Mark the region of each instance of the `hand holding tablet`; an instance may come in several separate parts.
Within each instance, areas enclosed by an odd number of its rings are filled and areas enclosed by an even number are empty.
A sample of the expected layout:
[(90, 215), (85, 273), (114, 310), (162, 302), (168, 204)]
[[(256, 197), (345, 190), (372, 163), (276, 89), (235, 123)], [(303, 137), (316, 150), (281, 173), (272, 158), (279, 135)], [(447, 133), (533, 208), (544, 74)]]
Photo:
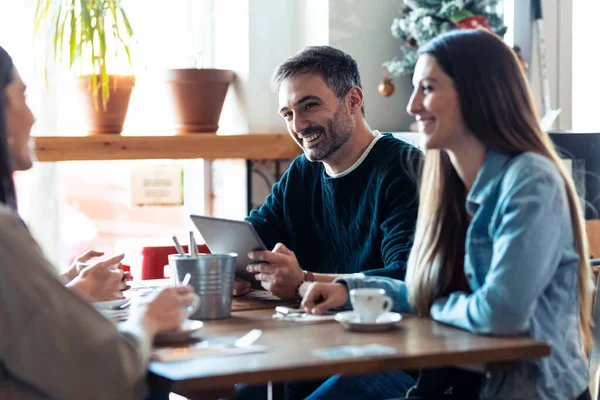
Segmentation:
[(257, 250), (267, 250), (260, 237), (250, 222), (195, 215), (190, 216), (212, 254), (221, 253), (235, 253), (238, 255), (236, 265), (236, 276), (248, 281), (252, 283), (253, 287), (260, 288), (260, 282), (255, 279), (254, 274), (247, 271), (246, 266), (257, 261), (249, 259), (247, 255), (252, 251)]

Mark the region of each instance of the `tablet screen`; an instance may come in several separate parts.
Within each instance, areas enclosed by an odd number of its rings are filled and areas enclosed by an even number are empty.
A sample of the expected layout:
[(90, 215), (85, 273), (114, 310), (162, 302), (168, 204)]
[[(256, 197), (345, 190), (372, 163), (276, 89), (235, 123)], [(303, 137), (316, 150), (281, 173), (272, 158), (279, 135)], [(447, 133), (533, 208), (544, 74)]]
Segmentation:
[(267, 250), (258, 234), (250, 222), (246, 221), (234, 220), (196, 215), (190, 215), (190, 217), (197, 228), (208, 248), (213, 254), (228, 253), (235, 253), (238, 255), (236, 263), (236, 275), (241, 278), (253, 283), (253, 286), (260, 287), (260, 283), (254, 279), (254, 274), (246, 272), (246, 265), (256, 262), (247, 257), (248, 253), (254, 250)]

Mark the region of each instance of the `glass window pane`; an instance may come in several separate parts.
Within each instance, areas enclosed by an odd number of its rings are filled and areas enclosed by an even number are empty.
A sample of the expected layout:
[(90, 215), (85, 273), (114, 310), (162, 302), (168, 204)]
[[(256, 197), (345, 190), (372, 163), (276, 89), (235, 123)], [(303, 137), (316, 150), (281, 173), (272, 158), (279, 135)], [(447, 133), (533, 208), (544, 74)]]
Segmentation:
[(596, 18), (600, 13), (600, 0), (574, 0), (573, 5), (573, 106), (572, 114), (573, 118), (573, 130), (579, 132), (600, 131), (600, 120), (598, 116), (600, 111), (600, 101), (598, 97), (600, 90), (600, 80), (597, 75), (600, 68), (600, 51), (598, 51), (598, 40), (600, 36), (600, 27)]

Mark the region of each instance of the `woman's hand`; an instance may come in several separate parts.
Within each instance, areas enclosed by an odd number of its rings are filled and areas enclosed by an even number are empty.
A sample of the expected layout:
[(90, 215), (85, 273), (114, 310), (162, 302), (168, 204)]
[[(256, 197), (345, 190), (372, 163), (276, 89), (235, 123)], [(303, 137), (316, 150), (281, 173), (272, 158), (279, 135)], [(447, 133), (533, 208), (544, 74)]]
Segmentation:
[(122, 291), (127, 289), (127, 285), (125, 280), (126, 276), (120, 267), (120, 263), (125, 255), (118, 255), (107, 260), (94, 263), (82, 269), (76, 277), (66, 285), (71, 288), (87, 299), (91, 302), (115, 300), (123, 297)]
[(345, 285), (338, 283), (325, 283), (317, 282), (311, 284), (308, 288), (301, 303), (307, 313), (310, 313), (318, 315), (324, 314), (327, 310), (342, 306), (348, 301), (348, 290)]
[(171, 287), (165, 288), (153, 295), (143, 296), (135, 300), (131, 306), (130, 313), (128, 320), (134, 324), (138, 324), (143, 327), (146, 332), (152, 336), (158, 333), (175, 330), (180, 328), (182, 323), (190, 314), (188, 307), (199, 304), (199, 299), (198, 295), (194, 293), (192, 286), (188, 285), (187, 286)]
[(69, 282), (79, 275), (79, 271), (78, 266), (79, 264), (86, 263), (92, 259), (96, 257), (100, 257), (104, 255), (104, 252), (101, 252), (93, 250), (90, 250), (76, 258), (68, 269), (63, 275), (67, 282)]

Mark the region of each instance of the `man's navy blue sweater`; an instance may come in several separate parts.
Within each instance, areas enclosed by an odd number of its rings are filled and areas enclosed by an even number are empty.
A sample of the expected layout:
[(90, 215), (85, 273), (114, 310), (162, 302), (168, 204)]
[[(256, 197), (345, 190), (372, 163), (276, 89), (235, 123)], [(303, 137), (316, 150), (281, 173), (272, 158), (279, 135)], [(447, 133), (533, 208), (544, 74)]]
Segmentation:
[(301, 267), (312, 272), (341, 274), (362, 272), (367, 275), (382, 275), (404, 280), (407, 259), (410, 251), (416, 222), (418, 201), (417, 174), (424, 155), (413, 146), (395, 138), (390, 134), (385, 134), (374, 145), (361, 164), (345, 176), (329, 177), (322, 162), (309, 162), (304, 155), (298, 156), (273, 188), (271, 193), (258, 211), (252, 211), (247, 219), (253, 224), (267, 247), (271, 250), (277, 242), (283, 243), (295, 253)]

